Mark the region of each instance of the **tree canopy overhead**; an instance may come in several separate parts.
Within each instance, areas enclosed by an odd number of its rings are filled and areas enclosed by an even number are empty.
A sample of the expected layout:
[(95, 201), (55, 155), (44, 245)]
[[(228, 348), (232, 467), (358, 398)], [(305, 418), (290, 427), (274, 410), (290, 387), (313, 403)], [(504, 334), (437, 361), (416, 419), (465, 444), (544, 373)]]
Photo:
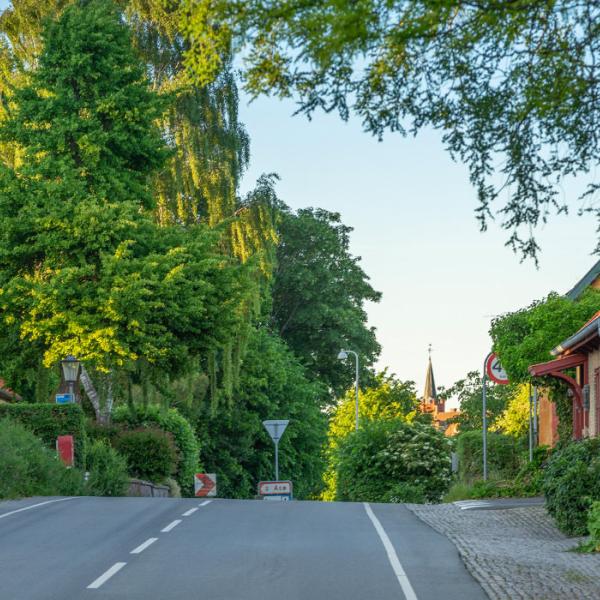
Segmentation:
[[(336, 111), (346, 120), (354, 112), (368, 131), (380, 137), (387, 131), (413, 134), (426, 125), (441, 130), (448, 151), (467, 165), (479, 199), (477, 215), (484, 230), (490, 218), (500, 215), (502, 226), (510, 233), (507, 243), (524, 256), (536, 256), (538, 248), (531, 229), (547, 220), (552, 211), (566, 210), (560, 185), (572, 175), (586, 175), (600, 164), (599, 125), (600, 62), (600, 0), (479, 0), (406, 0), (345, 2), (338, 0), (180, 0), (190, 45), (187, 55), (187, 65), (201, 83), (212, 82), (233, 47), (243, 55), (245, 88), (253, 95), (266, 94), (296, 98), (299, 112), (311, 115), (315, 110)], [(593, 179), (587, 191), (592, 196), (599, 186)], [(593, 203), (582, 207), (600, 213)]]

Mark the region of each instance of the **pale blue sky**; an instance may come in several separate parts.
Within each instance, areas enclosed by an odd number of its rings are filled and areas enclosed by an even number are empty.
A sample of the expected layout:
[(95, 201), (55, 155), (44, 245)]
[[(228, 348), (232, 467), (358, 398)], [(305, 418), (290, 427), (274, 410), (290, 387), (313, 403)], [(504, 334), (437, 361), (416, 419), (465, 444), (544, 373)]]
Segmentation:
[(368, 306), (369, 319), (383, 347), (379, 367), (387, 367), (401, 378), (415, 380), (420, 391), (424, 383), (428, 344), (432, 342), (436, 384), (448, 386), (471, 370), (479, 369), (490, 347), (488, 332), (491, 315), (518, 309), (553, 290), (564, 293), (595, 263), (596, 223), (592, 216), (557, 216), (537, 234), (542, 248), (539, 270), (530, 262), (523, 264), (504, 244), (508, 234), (493, 223), (487, 233), (480, 233), (474, 214), (477, 199), (464, 166), (453, 162), (444, 150), (438, 132), (425, 131), (415, 139), (390, 134), (381, 143), (362, 131), (358, 120), (345, 124), (335, 115), (316, 115), (312, 122), (301, 116), (292, 116), (294, 104), (264, 97), (248, 105), (247, 98), (242, 97), (241, 118), (251, 135), (251, 165), (242, 187), (247, 191), (262, 172), (277, 172), (281, 177), (277, 194), (293, 208), (316, 206), (340, 212), (345, 223), (353, 227), (352, 252), (362, 257), (363, 266), (375, 288), (383, 292), (382, 302)]

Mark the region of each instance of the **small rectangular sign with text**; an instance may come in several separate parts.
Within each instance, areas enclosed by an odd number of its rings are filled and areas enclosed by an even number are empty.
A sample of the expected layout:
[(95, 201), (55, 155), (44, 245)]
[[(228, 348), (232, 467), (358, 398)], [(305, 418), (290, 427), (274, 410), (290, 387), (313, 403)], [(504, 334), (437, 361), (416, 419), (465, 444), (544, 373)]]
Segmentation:
[(293, 487), (291, 481), (261, 481), (258, 485), (258, 494), (262, 496), (277, 495), (292, 495)]
[(67, 393), (63, 393), (65, 394), (56, 394), (55, 397), (55, 402), (58, 404), (66, 404), (73, 403), (74, 399), (73, 394)]

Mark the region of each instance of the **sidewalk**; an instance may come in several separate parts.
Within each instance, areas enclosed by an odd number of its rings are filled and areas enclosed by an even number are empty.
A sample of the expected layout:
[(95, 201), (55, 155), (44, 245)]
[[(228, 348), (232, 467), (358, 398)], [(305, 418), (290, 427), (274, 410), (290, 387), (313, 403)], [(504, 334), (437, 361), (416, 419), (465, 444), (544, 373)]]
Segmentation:
[(543, 506), (530, 506), (506, 509), (465, 509), (453, 504), (434, 505), (407, 505), (408, 509), (430, 526), (450, 539), (456, 546), (468, 569), (479, 582), (492, 600), (513, 600), (520, 599), (543, 600), (598, 600), (600, 596), (600, 554), (583, 554), (568, 552), (583, 538), (568, 538), (557, 530)]

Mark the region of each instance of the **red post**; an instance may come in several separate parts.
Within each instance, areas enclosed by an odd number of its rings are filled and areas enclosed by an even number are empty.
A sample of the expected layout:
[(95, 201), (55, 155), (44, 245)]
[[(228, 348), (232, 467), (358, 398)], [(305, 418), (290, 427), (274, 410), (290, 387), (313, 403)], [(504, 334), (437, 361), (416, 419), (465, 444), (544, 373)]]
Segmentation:
[(72, 435), (64, 435), (58, 437), (56, 442), (57, 452), (59, 457), (67, 467), (72, 467), (74, 463), (74, 440)]

